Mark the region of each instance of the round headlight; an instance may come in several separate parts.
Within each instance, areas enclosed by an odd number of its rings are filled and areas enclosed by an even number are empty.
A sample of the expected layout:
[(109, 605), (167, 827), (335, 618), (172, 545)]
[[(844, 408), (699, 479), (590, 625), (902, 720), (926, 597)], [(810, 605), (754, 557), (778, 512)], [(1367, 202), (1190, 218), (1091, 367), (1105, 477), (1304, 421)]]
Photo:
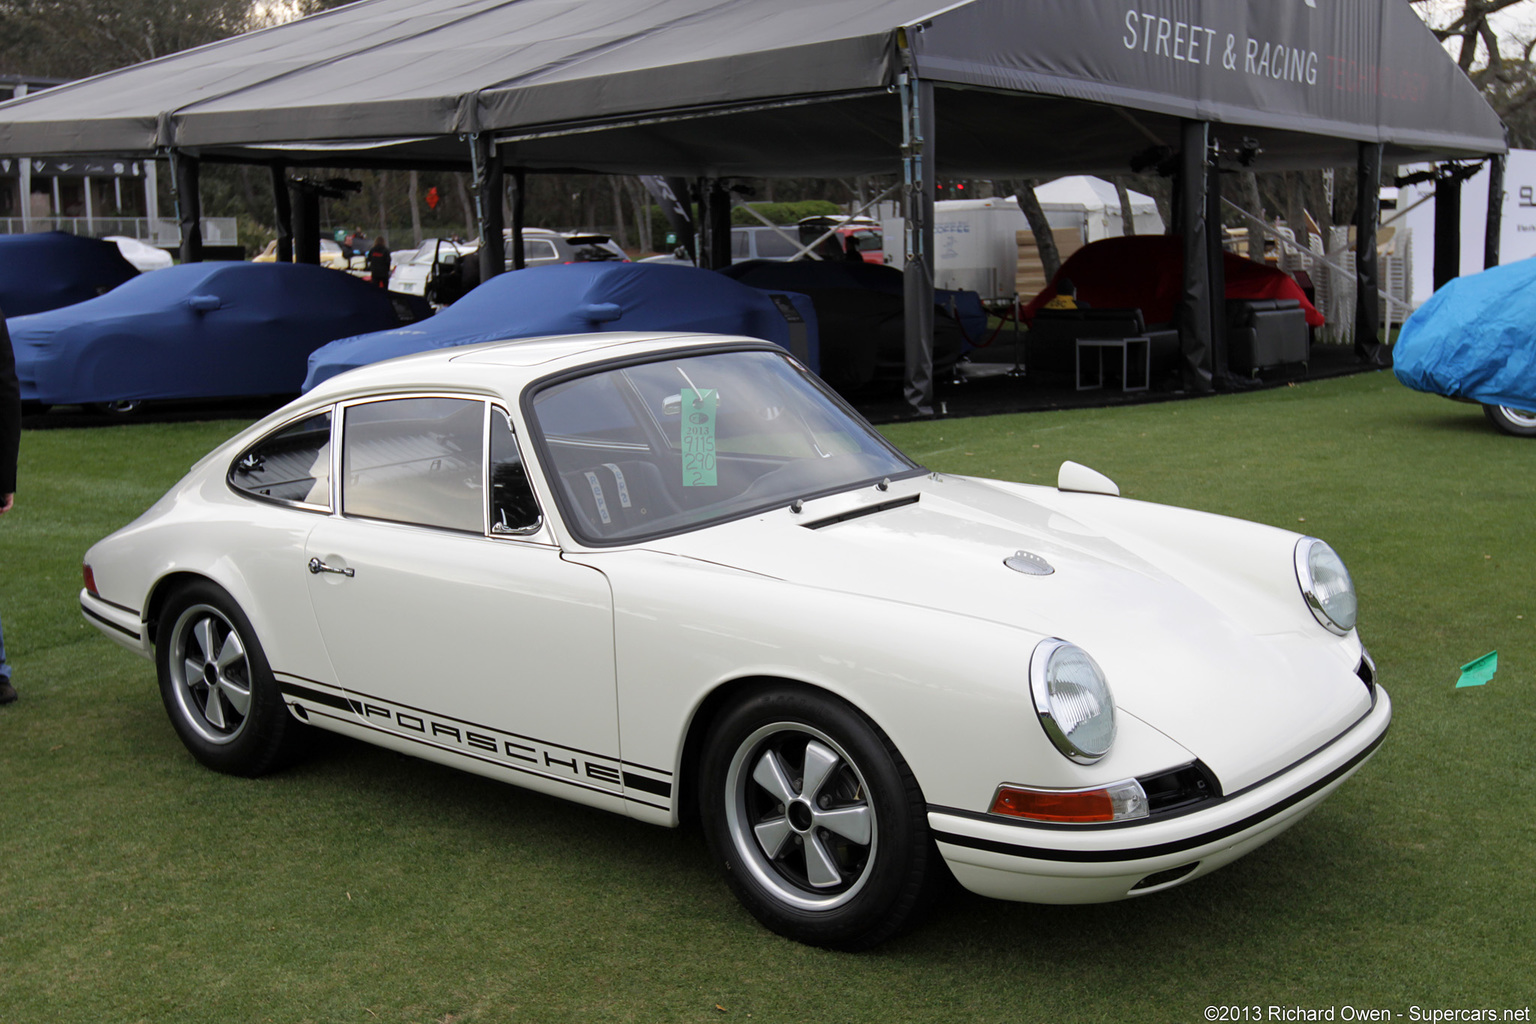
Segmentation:
[(1033, 699), (1042, 725), (1055, 746), (1068, 758), (1080, 764), (1092, 764), (1108, 753), (1115, 736), (1114, 705), (1107, 682), (1100, 667), (1083, 649), (1054, 637), (1038, 644), (1031, 659), (1030, 676)]
[(1298, 581), (1305, 600), (1318, 622), (1335, 634), (1344, 635), (1354, 628), (1357, 618), (1357, 599), (1350, 574), (1338, 554), (1325, 542), (1311, 537), (1300, 539), (1295, 550), (1295, 564)]

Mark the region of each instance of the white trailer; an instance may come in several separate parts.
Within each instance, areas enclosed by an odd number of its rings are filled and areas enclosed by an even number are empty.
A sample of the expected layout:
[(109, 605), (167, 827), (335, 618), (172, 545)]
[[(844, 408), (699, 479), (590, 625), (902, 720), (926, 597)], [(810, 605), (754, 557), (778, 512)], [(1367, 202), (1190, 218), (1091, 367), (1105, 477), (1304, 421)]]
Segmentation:
[[(1021, 276), (1032, 284), (1038, 276), (1038, 259), (1034, 268), (1020, 266), (1021, 235), (1024, 248), (1032, 253), (1033, 239), (1027, 222), (1014, 197), (935, 202), (935, 287), (975, 291), (985, 299), (1006, 299), (1019, 289)], [(1120, 206), (1114, 186), (1097, 178), (1074, 176), (1054, 181), (1035, 190), (1064, 258), (1087, 241), (1123, 234)], [(1164, 225), (1151, 198), (1132, 191), (1131, 198), (1136, 230), (1138, 234), (1162, 234)], [(900, 266), (904, 222), (899, 217), (882, 219), (886, 262)]]

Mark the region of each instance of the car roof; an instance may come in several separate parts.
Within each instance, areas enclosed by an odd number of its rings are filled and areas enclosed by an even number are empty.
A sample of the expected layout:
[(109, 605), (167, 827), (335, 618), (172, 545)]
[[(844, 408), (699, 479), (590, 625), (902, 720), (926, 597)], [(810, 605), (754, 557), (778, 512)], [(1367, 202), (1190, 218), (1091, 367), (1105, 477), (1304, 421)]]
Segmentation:
[(496, 341), (427, 351), (363, 366), (331, 378), (316, 386), (306, 397), (326, 402), (381, 391), (459, 389), (515, 395), (530, 381), (569, 369), (666, 351), (727, 345), (737, 347), (779, 350), (769, 342), (741, 336), (679, 333), (606, 332), (593, 334), (565, 335)]

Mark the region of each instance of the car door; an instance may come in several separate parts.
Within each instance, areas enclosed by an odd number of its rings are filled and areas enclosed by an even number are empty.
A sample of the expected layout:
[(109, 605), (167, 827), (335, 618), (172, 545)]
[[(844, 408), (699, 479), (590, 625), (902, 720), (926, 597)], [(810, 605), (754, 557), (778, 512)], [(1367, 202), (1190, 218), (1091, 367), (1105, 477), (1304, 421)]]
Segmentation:
[(565, 561), (540, 517), (506, 412), (477, 398), (414, 396), (345, 405), (338, 466), (341, 514), (320, 524), (308, 538), (309, 594), (336, 677), (353, 696), (354, 710), (368, 726), (443, 752), (590, 790), (616, 793), (620, 787), (611, 592), (601, 572)]

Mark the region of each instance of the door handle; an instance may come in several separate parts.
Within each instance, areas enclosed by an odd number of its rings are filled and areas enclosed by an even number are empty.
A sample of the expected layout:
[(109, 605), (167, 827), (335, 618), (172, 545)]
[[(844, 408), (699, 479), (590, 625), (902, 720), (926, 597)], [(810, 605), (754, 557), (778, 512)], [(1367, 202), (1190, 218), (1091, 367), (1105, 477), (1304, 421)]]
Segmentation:
[(349, 567), (345, 568), (337, 568), (329, 566), (318, 557), (313, 557), (309, 560), (308, 567), (310, 574), (331, 573), (350, 578), (355, 577), (355, 570)]

